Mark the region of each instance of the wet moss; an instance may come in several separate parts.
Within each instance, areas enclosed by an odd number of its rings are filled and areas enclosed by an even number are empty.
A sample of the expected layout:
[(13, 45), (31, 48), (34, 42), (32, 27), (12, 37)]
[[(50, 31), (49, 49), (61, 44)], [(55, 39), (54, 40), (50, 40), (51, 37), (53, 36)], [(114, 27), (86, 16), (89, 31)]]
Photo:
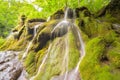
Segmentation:
[(35, 64), (36, 66), (35, 59), (35, 53), (33, 52), (29, 52), (31, 53), (28, 53), (26, 60), (25, 58), (24, 66), (26, 67), (26, 71), (30, 74), (33, 75), (35, 72), (36, 67)]
[[(74, 34), (70, 31), (68, 34), (69, 46), (69, 70), (71, 70), (75, 68), (77, 64), (80, 57), (79, 48), (76, 43), (77, 39), (76, 39)], [(77, 35), (77, 34), (76, 33), (76, 35)], [(79, 45), (79, 42), (78, 43)]]
[[(81, 75), (84, 80), (106, 80), (104, 79), (109, 80), (119, 80), (118, 78), (118, 74), (120, 73), (118, 69), (117, 73), (115, 70), (119, 67), (120, 64), (119, 59), (120, 59), (119, 54), (119, 42), (116, 41), (116, 34), (112, 31), (110, 31), (107, 35), (106, 33), (104, 37), (99, 37), (91, 39), (93, 40), (89, 40), (89, 41), (86, 45), (86, 55), (83, 60), (80, 67)], [(103, 58), (104, 56), (104, 60), (101, 61), (102, 58), (103, 60), (102, 56)], [(108, 60), (105, 60), (105, 56), (106, 58)]]

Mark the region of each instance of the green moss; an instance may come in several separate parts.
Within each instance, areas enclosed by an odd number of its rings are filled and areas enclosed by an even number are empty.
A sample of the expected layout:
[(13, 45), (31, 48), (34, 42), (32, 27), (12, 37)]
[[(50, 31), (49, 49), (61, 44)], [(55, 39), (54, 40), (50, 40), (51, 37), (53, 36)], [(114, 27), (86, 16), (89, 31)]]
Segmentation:
[[(114, 70), (118, 69), (118, 68), (120, 64), (120, 58), (119, 53), (120, 45), (119, 45), (120, 43), (115, 41), (116, 39), (116, 34), (112, 31), (111, 31), (103, 37), (100, 37), (94, 38), (87, 43), (86, 46), (86, 55), (83, 60), (81, 64), (80, 69), (81, 75), (84, 80), (119, 80), (120, 76), (118, 79), (118, 74), (120, 73), (119, 71), (117, 72)], [(101, 56), (103, 55), (107, 55), (108, 61), (107, 59), (107, 63), (106, 61), (101, 61)]]
[[(70, 31), (68, 34), (69, 44), (69, 70), (71, 70), (76, 67), (77, 64), (79, 59), (80, 53), (79, 52), (79, 48), (77, 46), (76, 41), (77, 41), (74, 34)], [(79, 42), (78, 41), (78, 43), (79, 43)]]
[[(103, 74), (100, 72), (105, 71), (102, 73), (106, 72), (105, 73), (109, 72), (109, 68), (106, 69), (105, 67), (102, 68), (99, 64), (99, 56), (103, 53), (105, 48), (105, 44), (103, 42), (102, 38), (98, 37), (99, 38), (95, 38), (89, 41), (86, 46), (86, 54), (81, 64), (80, 69), (81, 75), (84, 80), (101, 80), (99, 79), (100, 75), (98, 74), (102, 74), (101, 75)], [(105, 76), (105, 75), (102, 76), (106, 77)], [(103, 70), (105, 69), (106, 71)]]
[(108, 52), (110, 54), (108, 54), (111, 64), (114, 68), (119, 68), (120, 66), (120, 42), (114, 41), (116, 42), (114, 42), (110, 45), (113, 47), (110, 48)]
[(25, 58), (25, 63), (24, 64), (28, 73), (30, 74), (34, 74), (35, 72), (36, 67), (34, 66), (36, 65), (35, 60), (35, 53), (33, 52), (29, 52), (31, 53), (28, 53), (26, 60)]
[(4, 44), (6, 40), (4, 38), (0, 37), (0, 47)]

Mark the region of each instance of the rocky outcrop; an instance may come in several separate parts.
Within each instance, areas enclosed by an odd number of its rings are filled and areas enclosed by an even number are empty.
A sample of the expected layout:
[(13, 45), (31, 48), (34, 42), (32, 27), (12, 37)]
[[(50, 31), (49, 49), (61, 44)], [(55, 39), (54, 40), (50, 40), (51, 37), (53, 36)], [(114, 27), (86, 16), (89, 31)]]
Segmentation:
[(18, 55), (20, 52), (6, 51), (2, 52), (0, 52), (0, 80), (17, 80), (21, 74), (22, 70), (23, 70), (23, 66), (21, 62), (19, 61), (18, 56)]

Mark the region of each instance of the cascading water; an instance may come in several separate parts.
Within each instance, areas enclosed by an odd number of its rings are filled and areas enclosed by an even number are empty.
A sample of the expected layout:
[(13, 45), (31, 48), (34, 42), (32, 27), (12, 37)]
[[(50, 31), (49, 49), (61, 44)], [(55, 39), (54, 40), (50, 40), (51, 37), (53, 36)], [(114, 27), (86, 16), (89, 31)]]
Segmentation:
[[(69, 22), (67, 21), (68, 8), (66, 8), (65, 16), (64, 16), (64, 19), (55, 26), (51, 33), (53, 33), (57, 28), (63, 28), (61, 26), (65, 24), (69, 24)], [(64, 26), (63, 27), (64, 27)]]
[[(67, 26), (63, 26), (63, 27), (67, 27), (67, 29), (70, 28), (70, 30), (72, 30), (76, 33), (74, 35), (78, 36), (76, 37), (77, 43), (78, 41), (80, 46), (81, 45), (80, 47), (79, 45), (79, 52), (81, 57), (79, 58), (79, 62), (77, 64), (76, 68), (74, 70), (70, 71), (68, 71), (68, 67), (69, 57), (69, 46), (68, 39), (69, 38), (65, 38), (66, 45), (65, 43), (66, 48), (64, 49), (66, 49), (65, 54), (63, 61), (63, 63), (66, 63), (66, 66), (63, 66), (67, 69), (66, 70), (65, 74), (57, 77), (58, 78), (54, 78), (51, 80), (80, 80), (78, 76), (79, 74), (79, 67), (81, 62), (85, 55), (85, 50), (84, 43), (80, 34), (80, 30), (79, 29), (74, 23), (74, 22), (72, 22), (67, 21), (68, 12), (68, 8), (67, 7), (66, 12), (64, 18), (64, 20), (57, 24), (57, 27), (56, 25), (52, 32), (54, 32), (56, 29), (61, 28), (61, 25), (66, 24), (67, 24)], [(72, 13), (74, 13), (73, 16), (73, 21), (74, 21), (75, 17), (75, 12)], [(68, 27), (69, 25), (70, 27)], [(66, 36), (68, 37), (68, 35)], [(69, 33), (69, 30), (68, 31)]]
[[(80, 32), (77, 26), (74, 24), (74, 26), (73, 26), (75, 30), (77, 33), (78, 40), (80, 43), (81, 47), (79, 49), (80, 56), (79, 60), (75, 69), (72, 73), (72, 75), (71, 75), (69, 80), (80, 80), (78, 79), (77, 78), (77, 74), (79, 74), (79, 67), (81, 63), (81, 62), (83, 59), (85, 55), (85, 48), (84, 43), (80, 34)], [(82, 77), (81, 78), (82, 80)]]
[(52, 44), (50, 44), (48, 48), (47, 53), (43, 59), (43, 60), (39, 67), (38, 71), (36, 75), (30, 78), (30, 80), (34, 80), (35, 77), (38, 76), (41, 71), (42, 67), (43, 66), (45, 62), (48, 57), (50, 50), (52, 46)]
[[(22, 57), (22, 59), (26, 58), (26, 57), (31, 45), (32, 45), (33, 41), (34, 40), (30, 41), (25, 52), (24, 53)], [(34, 35), (33, 40), (35, 36), (36, 37), (37, 32), (37, 28), (43, 23), (41, 23), (34, 26)]]
[[(80, 52), (81, 54), (80, 54), (81, 57), (80, 58), (75, 71), (76, 73), (78, 70), (79, 69), (79, 66), (83, 58), (84, 58), (85, 55), (85, 47), (82, 38), (80, 34), (80, 32), (79, 29), (77, 29), (77, 27), (76, 27), (77, 34), (79, 39), (79, 41), (81, 45), (81, 49), (80, 49)], [(76, 26), (76, 25), (75, 25)]]
[(32, 45), (32, 41), (30, 41), (25, 52), (24, 53), (22, 57), (22, 59), (25, 59), (29, 50), (31, 45)]
[(66, 67), (65, 65), (66, 71), (65, 75), (64, 80), (67, 80), (68, 71), (68, 67), (69, 57), (68, 53), (69, 55), (69, 46), (68, 39), (68, 35), (65, 40), (65, 44), (66, 48), (65, 46), (66, 51), (65, 49), (65, 54), (63, 62), (64, 64), (66, 61)]

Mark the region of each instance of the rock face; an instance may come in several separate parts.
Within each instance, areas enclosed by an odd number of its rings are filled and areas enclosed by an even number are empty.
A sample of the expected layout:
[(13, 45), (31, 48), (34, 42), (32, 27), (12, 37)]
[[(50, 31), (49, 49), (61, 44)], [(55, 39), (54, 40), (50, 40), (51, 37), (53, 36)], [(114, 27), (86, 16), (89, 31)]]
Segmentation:
[(21, 73), (23, 69), (23, 67), (21, 63), (18, 58), (18, 54), (21, 52), (6, 51), (2, 52), (0, 52), (0, 80), (17, 80), (21, 74)]

